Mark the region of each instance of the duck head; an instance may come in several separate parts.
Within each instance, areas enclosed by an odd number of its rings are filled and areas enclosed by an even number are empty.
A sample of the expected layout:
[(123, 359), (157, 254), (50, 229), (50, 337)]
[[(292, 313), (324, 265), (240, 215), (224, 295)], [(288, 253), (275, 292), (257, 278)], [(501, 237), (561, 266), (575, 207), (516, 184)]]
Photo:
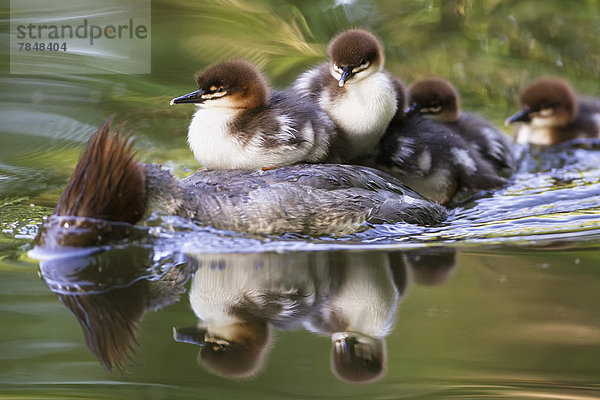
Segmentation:
[(267, 354), (269, 350), (272, 339), (271, 327), (265, 320), (246, 321), (239, 320), (232, 323), (219, 326), (200, 326), (185, 328), (173, 328), (173, 335), (175, 341), (199, 345), (198, 363), (204, 366), (217, 375), (230, 378), (248, 378), (257, 374), (263, 366)]
[(331, 41), (328, 50), (330, 58), (330, 74), (337, 80), (340, 87), (359, 81), (382, 69), (384, 62), (383, 49), (381, 44), (377, 37), (368, 31), (359, 29), (353, 29), (341, 33)]
[(343, 381), (359, 383), (365, 383), (374, 381), (382, 377), (385, 371), (386, 357), (386, 347), (385, 340), (381, 338), (374, 338), (355, 332), (337, 332), (332, 335), (332, 341), (333, 345), (331, 359), (331, 364), (332, 370), (337, 377)]
[(520, 111), (506, 119), (506, 125), (517, 122), (521, 122), (536, 127), (542, 127), (553, 128), (565, 126), (571, 122), (577, 116), (577, 104), (574, 91), (568, 82), (557, 78), (549, 77), (545, 77), (537, 80), (526, 87), (520, 94)]
[(210, 67), (203, 72), (197, 75), (195, 79), (198, 86), (198, 90), (171, 100), (170, 105), (191, 103), (201, 107), (216, 107), (238, 109), (254, 109), (266, 104), (268, 100), (268, 86), (264, 77), (252, 63), (244, 60), (231, 60)]
[(458, 93), (454, 86), (449, 82), (440, 78), (430, 78), (421, 80), (410, 86), (409, 91), (409, 108), (406, 112), (416, 112), (440, 122), (449, 122), (456, 121), (460, 115), (460, 98)]

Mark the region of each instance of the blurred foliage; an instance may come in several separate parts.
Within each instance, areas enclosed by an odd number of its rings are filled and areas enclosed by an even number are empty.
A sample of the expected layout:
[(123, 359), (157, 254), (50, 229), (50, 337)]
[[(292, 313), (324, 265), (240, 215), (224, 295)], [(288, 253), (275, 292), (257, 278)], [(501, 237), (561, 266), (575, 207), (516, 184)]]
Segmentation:
[[(363, 27), (378, 34), (385, 45), (388, 69), (407, 83), (429, 76), (442, 76), (454, 82), (463, 94), (467, 106), (479, 109), (493, 107), (487, 111), (500, 120), (515, 106), (519, 88), (540, 75), (557, 75), (572, 81), (577, 89), (598, 95), (600, 71), (600, 0), (550, 0), (546, 2), (514, 0), (396, 0), (365, 1), (337, 0), (333, 1), (313, 0), (300, 2), (219, 0), (192, 2), (180, 0), (173, 2), (155, 2), (154, 9), (165, 29), (172, 33), (169, 38), (178, 49), (164, 45), (154, 57), (162, 62), (153, 66), (157, 74), (175, 67), (178, 73), (187, 70), (189, 86), (193, 86), (192, 73), (218, 61), (239, 57), (253, 61), (262, 68), (275, 86), (286, 87), (303, 70), (326, 59), (327, 43), (336, 33), (351, 27)], [(166, 17), (173, 8), (179, 13), (175, 19)], [(173, 56), (174, 52), (186, 55), (182, 58)], [(162, 60), (171, 66), (163, 65)]]

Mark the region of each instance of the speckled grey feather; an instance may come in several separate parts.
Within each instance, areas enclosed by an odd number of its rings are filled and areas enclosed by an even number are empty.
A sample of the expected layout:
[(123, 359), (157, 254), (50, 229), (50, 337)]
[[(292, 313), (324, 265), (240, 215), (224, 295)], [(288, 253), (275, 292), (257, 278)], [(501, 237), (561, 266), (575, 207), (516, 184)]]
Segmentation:
[(425, 199), (389, 175), (365, 167), (329, 164), (317, 165), (303, 164), (267, 170), (246, 171), (241, 170), (199, 172), (184, 180), (178, 181), (168, 172), (155, 165), (146, 165), (147, 187), (147, 210), (179, 215), (221, 229), (263, 234), (296, 233), (315, 235), (333, 234), (338, 235), (349, 234), (366, 228), (366, 223), (391, 223), (404, 222), (426, 225), (437, 224), (446, 218), (446, 209)]

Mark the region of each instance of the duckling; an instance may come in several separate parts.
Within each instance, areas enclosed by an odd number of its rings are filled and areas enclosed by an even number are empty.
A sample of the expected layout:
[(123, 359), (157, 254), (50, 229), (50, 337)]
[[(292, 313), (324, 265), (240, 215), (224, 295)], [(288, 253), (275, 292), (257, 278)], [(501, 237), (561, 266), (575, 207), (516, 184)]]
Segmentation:
[(373, 165), (391, 174), (424, 196), (443, 205), (448, 205), (475, 191), (490, 190), (504, 186), (508, 181), (498, 175), (491, 164), (480, 156), (465, 140), (446, 126), (414, 113), (407, 113), (404, 118), (391, 124), (381, 142)]
[(513, 151), (508, 138), (489, 122), (477, 115), (461, 111), (459, 94), (453, 85), (446, 80), (439, 78), (422, 79), (409, 87), (408, 101), (410, 109), (443, 124), (462, 137), (465, 141), (473, 146), (482, 158), (490, 161), (498, 173), (510, 174), (515, 166), (515, 161)]
[(521, 123), (517, 128), (515, 138), (518, 143), (542, 146), (552, 146), (575, 139), (600, 138), (600, 99), (589, 98), (585, 99), (577, 96), (568, 81), (553, 77), (542, 77), (529, 85), (520, 93), (520, 100), (521, 110), (506, 119), (506, 124)]
[(199, 90), (171, 100), (171, 104), (194, 103), (198, 108), (192, 119), (188, 132), (188, 143), (197, 161), (206, 169), (251, 169), (276, 167), (304, 162), (309, 163), (323, 162), (331, 157), (331, 145), (337, 136), (336, 126), (325, 113), (313, 104), (292, 91), (270, 93), (266, 80), (254, 65), (244, 60), (232, 60), (210, 67), (195, 78)]
[(398, 111), (403, 112), (404, 104), (404, 90), (398, 88), (401, 83), (384, 70), (384, 57), (382, 45), (377, 37), (368, 31), (360, 29), (352, 29), (341, 33), (330, 42), (328, 50), (330, 61), (307, 71), (300, 76), (293, 85), (301, 94), (315, 102), (332, 118), (339, 128), (341, 137), (338, 144), (343, 161), (350, 161), (366, 154), (374, 148), (382, 137), (389, 123)]
[[(329, 164), (304, 164), (265, 170), (223, 170), (200, 172), (180, 181), (155, 164), (142, 164), (134, 160), (131, 150), (132, 143), (118, 133), (110, 134), (108, 120), (90, 139), (65, 190), (59, 200), (55, 212), (41, 228), (36, 242), (52, 248), (67, 245), (75, 237), (79, 246), (91, 245), (98, 240), (93, 231), (84, 237), (78, 236), (78, 225), (91, 218), (136, 224), (153, 213), (181, 216), (219, 229), (261, 234), (296, 233), (312, 235), (347, 234), (366, 229), (368, 224), (405, 222), (428, 225), (442, 222), (448, 214), (444, 208), (430, 202), (389, 175), (366, 167)], [(73, 220), (67, 223), (62, 216), (68, 216)]]

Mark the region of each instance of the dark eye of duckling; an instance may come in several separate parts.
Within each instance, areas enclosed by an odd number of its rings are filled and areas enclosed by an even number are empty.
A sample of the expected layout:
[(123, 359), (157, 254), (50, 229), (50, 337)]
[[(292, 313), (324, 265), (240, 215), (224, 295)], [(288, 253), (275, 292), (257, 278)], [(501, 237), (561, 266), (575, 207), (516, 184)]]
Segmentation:
[(441, 112), (442, 111), (442, 107), (440, 106), (438, 102), (434, 102), (427, 105), (421, 106), (420, 111), (421, 114), (437, 114)]
[(219, 93), (225, 91), (225, 89), (223, 86), (219, 86), (214, 85), (210, 86), (207, 92), (212, 94), (217, 93)]

